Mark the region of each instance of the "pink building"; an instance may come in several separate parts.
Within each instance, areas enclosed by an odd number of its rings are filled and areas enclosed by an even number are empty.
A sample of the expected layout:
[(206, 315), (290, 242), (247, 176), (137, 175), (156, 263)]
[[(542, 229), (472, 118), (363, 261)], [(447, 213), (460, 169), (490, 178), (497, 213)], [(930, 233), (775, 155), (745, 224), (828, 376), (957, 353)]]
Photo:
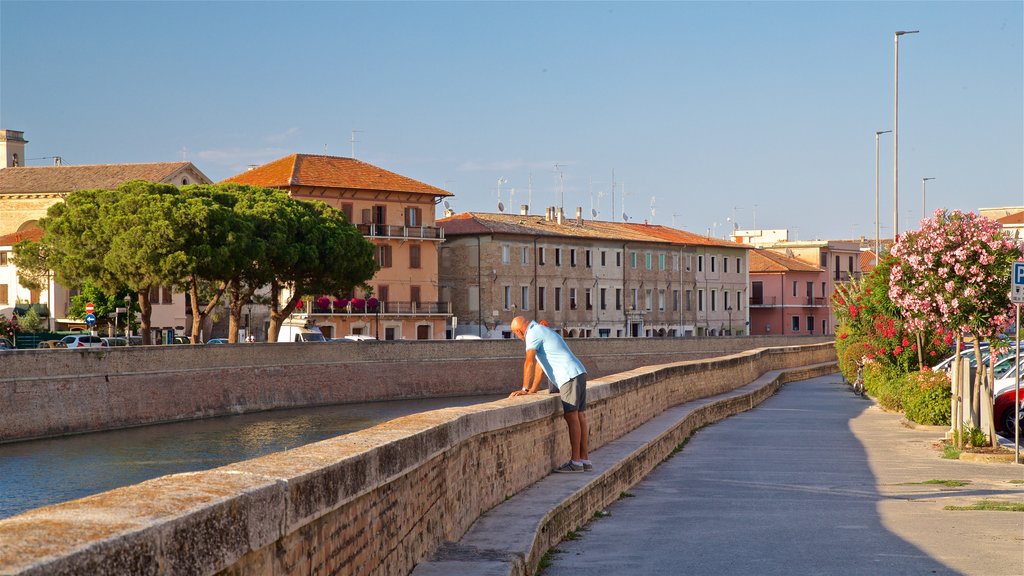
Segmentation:
[(757, 249), (750, 252), (749, 274), (750, 278), (750, 335), (784, 334), (822, 335), (832, 333), (828, 271), (803, 261), (768, 249)]

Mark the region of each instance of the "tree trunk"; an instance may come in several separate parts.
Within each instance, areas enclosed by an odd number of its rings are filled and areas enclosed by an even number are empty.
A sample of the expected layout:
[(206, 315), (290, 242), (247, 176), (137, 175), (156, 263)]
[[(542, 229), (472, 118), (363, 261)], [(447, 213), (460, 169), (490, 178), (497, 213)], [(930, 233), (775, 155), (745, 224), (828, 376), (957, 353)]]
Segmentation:
[(297, 289), (293, 290), (288, 302), (287, 300), (282, 308), (280, 297), (283, 287), (274, 282), (271, 285), (270, 319), (268, 331), (268, 342), (276, 342), (279, 334), (280, 328), (283, 322), (296, 308), (303, 295), (301, 291)]
[(984, 371), (986, 376), (983, 380), (981, 392), (981, 399), (979, 408), (982, 425), (982, 429), (989, 441), (989, 446), (995, 446), (995, 436), (994, 419), (993, 415), (994, 409), (994, 401), (992, 388), (994, 381), (994, 362), (997, 356), (991, 353), (995, 338), (989, 338), (990, 350), (988, 365)]
[(971, 419), (973, 428), (978, 429), (982, 429), (983, 425), (981, 418), (981, 412), (980, 408), (982, 395), (981, 394), (982, 384), (985, 379), (986, 371), (982, 359), (980, 347), (980, 338), (975, 335), (973, 346), (974, 349), (975, 363), (977, 367), (972, 389), (971, 408)]
[(224, 283), (215, 291), (213, 296), (208, 304), (201, 311), (199, 301), (199, 278), (193, 274), (189, 279), (189, 291), (191, 298), (191, 307), (193, 315), (192, 326), (190, 335), (192, 344), (201, 344), (200, 337), (202, 322), (217, 305), (225, 289)]
[(954, 443), (958, 448), (962, 448), (963, 444), (962, 393), (962, 359), (960, 353), (960, 349), (962, 341), (962, 337), (958, 335), (955, 340), (955, 355), (953, 365), (953, 377), (951, 385), (951, 429), (954, 435)]
[[(230, 283), (227, 291), (230, 299), (229, 333), (228, 338), (229, 343), (237, 343), (241, 320), (242, 310), (246, 303), (250, 302), (255, 289), (250, 287), (246, 289), (242, 289), (242, 283), (240, 279), (234, 279)], [(247, 332), (246, 336), (247, 338), (251, 335)]]
[(142, 333), (142, 340), (144, 345), (148, 345), (152, 344), (152, 336), (150, 331), (151, 325), (151, 320), (152, 306), (149, 297), (150, 287), (145, 287), (138, 292), (138, 298), (140, 314), (140, 329)]

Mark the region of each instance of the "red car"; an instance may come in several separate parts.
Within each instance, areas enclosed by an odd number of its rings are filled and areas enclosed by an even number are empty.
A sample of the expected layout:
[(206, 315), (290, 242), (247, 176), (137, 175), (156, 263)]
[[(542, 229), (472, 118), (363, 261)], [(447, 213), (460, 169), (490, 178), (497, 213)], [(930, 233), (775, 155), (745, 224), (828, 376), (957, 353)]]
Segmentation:
[[(1016, 391), (1012, 388), (996, 396), (993, 411), (995, 428), (997, 433), (1010, 438), (1014, 437), (1013, 423), (1015, 418), (1015, 403)], [(1020, 390), (1020, 397), (1024, 402), (1024, 385)], [(1021, 436), (1024, 437), (1024, 426), (1022, 426), (1021, 432)]]

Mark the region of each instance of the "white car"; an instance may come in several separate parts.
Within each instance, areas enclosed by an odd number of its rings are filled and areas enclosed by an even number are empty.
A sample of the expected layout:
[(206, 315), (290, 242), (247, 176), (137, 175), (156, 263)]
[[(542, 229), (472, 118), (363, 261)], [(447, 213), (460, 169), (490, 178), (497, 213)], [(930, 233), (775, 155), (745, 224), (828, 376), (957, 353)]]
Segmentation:
[(101, 337), (85, 334), (83, 335), (69, 335), (61, 339), (68, 349), (93, 348), (104, 348), (109, 346), (107, 344)]

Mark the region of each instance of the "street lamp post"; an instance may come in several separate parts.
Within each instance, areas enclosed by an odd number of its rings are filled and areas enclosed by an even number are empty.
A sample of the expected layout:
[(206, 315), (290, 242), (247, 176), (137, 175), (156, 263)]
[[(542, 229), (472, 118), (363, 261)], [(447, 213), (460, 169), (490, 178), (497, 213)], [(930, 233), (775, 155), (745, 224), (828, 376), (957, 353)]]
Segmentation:
[(126, 342), (126, 346), (130, 346), (130, 340), (131, 332), (130, 328), (131, 308), (131, 299), (130, 295), (126, 295), (124, 298), (126, 312), (125, 333)]
[(898, 222), (898, 119), (899, 101), (898, 97), (899, 75), (898, 71), (899, 67), (899, 39), (901, 35), (918, 33), (920, 31), (914, 30), (912, 31), (896, 31), (894, 34), (894, 112), (893, 135), (894, 144), (893, 163), (894, 167), (893, 171), (894, 191), (893, 220), (893, 240), (895, 241), (899, 231)]
[(727, 335), (731, 336), (732, 334), (732, 329), (731, 316), (732, 308), (731, 306), (727, 304), (725, 309), (726, 309), (728, 316), (728, 324)]
[(922, 219), (927, 218), (926, 205), (926, 181), (937, 179), (934, 177), (923, 177), (922, 180)]
[(875, 131), (875, 223), (875, 265), (878, 264), (880, 256), (880, 239), (879, 228), (880, 224), (879, 209), (879, 139), (880, 135), (893, 132), (891, 130)]

